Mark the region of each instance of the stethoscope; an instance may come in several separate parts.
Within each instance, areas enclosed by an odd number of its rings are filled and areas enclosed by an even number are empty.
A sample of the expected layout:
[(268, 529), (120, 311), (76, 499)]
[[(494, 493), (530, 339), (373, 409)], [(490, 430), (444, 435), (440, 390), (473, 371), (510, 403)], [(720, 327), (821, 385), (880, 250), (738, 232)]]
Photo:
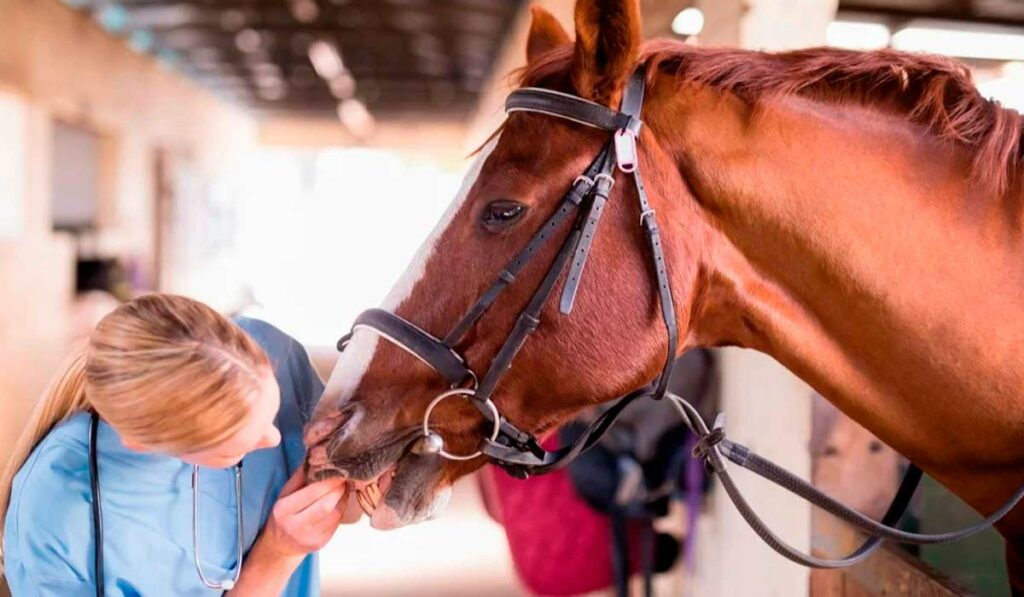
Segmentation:
[[(237, 520), (237, 558), (232, 578), (219, 581), (212, 581), (206, 577), (201, 562), (199, 540), (199, 489), (200, 479), (198, 466), (193, 466), (192, 477), (193, 507), (193, 522), (192, 526), (194, 561), (201, 582), (208, 588), (223, 591), (230, 591), (237, 583), (240, 576), (243, 556), (243, 521), (241, 461), (234, 468)], [(103, 532), (97, 448), (97, 440), (99, 417), (95, 412), (91, 415), (89, 446), (89, 468), (92, 499), (92, 521), (95, 540), (94, 548), (95, 559), (96, 597), (104, 597), (103, 552)]]

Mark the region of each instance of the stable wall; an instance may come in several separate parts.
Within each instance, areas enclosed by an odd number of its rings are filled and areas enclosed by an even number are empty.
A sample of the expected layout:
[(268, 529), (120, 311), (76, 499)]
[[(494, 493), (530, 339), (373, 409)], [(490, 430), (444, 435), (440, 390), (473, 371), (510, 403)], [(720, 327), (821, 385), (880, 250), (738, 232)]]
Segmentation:
[(71, 239), (52, 233), (50, 207), (53, 122), (63, 121), (94, 131), (102, 136), (99, 232), (89, 252), (123, 258), (137, 266), (139, 279), (145, 287), (155, 285), (155, 210), (157, 154), (182, 156), (211, 178), (231, 171), (234, 160), (255, 143), (255, 122), (241, 109), (224, 103), (149, 57), (132, 52), (124, 43), (101, 30), (90, 18), (54, 0), (0, 0), (0, 149), (0, 310), (0, 461), (5, 458), (32, 405), (68, 348), (75, 251)]

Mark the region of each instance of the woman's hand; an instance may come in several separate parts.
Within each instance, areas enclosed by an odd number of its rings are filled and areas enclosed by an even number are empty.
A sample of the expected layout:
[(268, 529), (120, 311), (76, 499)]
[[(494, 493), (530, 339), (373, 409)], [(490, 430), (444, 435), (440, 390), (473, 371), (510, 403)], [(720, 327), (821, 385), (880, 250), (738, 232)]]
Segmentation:
[(307, 554), (321, 549), (332, 537), (340, 524), (353, 522), (359, 518), (359, 510), (350, 508), (345, 481), (339, 478), (322, 481), (304, 486), (303, 470), (299, 469), (285, 484), (258, 539), (246, 557), (238, 583), (230, 593), (234, 596), (265, 595), (279, 595), (295, 570)]
[(322, 548), (331, 538), (340, 524), (345, 520), (348, 501), (347, 488), (343, 479), (337, 478), (322, 481), (303, 486), (303, 471), (299, 470), (286, 482), (272, 510), (259, 541), (283, 557), (302, 556)]

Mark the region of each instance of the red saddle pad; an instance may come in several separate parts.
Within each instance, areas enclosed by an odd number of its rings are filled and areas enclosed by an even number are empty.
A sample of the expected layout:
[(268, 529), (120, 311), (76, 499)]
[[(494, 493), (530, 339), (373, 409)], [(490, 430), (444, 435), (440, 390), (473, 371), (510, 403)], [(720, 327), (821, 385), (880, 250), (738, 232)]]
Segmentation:
[[(605, 589), (613, 585), (611, 524), (608, 518), (590, 507), (578, 497), (566, 472), (558, 471), (524, 480), (515, 479), (500, 469), (489, 466), (483, 470), (480, 477), (485, 504), (491, 516), (504, 526), (514, 565), (520, 580), (531, 593), (550, 596), (576, 595)], [(639, 527), (630, 529), (630, 560), (636, 570), (639, 562)]]

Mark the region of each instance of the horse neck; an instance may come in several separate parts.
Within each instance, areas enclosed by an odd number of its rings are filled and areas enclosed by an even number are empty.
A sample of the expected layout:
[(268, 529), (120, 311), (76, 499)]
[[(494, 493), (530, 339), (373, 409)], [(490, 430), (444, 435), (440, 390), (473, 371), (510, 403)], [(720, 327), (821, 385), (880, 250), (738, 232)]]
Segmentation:
[[(703, 89), (688, 89), (661, 103), (648, 120), (659, 139), (671, 139), (672, 154), (710, 229), (688, 340), (689, 346), (734, 344), (767, 352), (853, 418), (981, 510), (992, 509), (1024, 480), (1024, 403), (1019, 394), (1024, 391), (1024, 255), (1020, 226), (1020, 192), (1002, 198), (977, 192), (969, 182), (969, 161), (954, 148), (939, 144), (898, 117), (865, 108), (835, 106), (798, 98), (783, 99), (755, 112), (737, 100)], [(686, 234), (681, 222), (671, 234)]]

